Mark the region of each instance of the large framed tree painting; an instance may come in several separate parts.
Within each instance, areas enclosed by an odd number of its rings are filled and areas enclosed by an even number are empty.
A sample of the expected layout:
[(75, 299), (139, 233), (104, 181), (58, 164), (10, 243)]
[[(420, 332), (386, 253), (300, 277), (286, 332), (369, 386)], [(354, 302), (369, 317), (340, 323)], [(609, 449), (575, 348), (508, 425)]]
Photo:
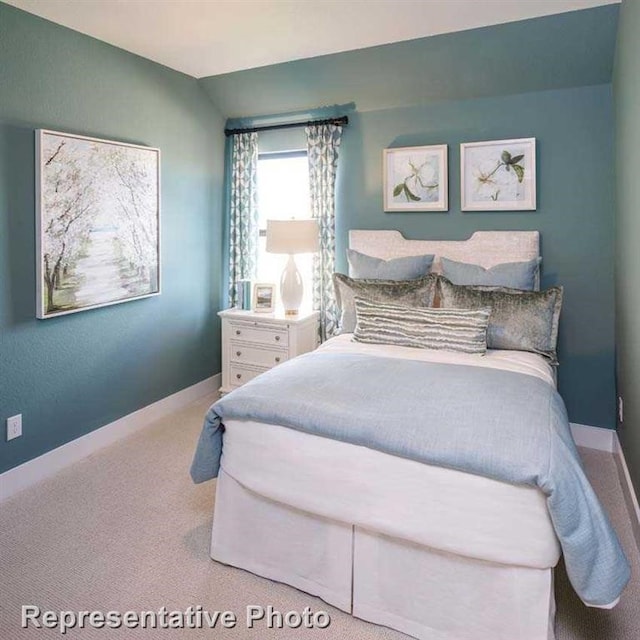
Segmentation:
[(160, 153), (159, 149), (45, 130), (36, 130), (36, 159), (37, 317), (43, 319), (160, 294)]

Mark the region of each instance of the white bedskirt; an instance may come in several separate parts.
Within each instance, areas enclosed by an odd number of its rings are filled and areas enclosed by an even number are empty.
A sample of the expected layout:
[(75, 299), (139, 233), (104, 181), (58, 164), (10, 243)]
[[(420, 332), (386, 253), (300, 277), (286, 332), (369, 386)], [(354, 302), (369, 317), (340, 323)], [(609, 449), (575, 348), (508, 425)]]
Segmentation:
[(329, 603), (360, 618), (388, 626), (423, 640), (553, 640), (553, 570), (499, 564), (444, 552), (308, 513), (261, 496), (249, 490), (222, 471), (218, 479), (211, 551), (213, 559), (290, 585), (320, 597)]

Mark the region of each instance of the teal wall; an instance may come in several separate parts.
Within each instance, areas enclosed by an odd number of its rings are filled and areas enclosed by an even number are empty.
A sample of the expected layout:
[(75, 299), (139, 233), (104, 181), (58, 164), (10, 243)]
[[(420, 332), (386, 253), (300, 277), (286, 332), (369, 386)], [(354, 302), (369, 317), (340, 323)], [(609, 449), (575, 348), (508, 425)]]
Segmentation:
[[(573, 422), (609, 428), (615, 428), (613, 245), (614, 239), (614, 204), (612, 101), (610, 84), (591, 87), (532, 93), (505, 97), (435, 103), (428, 105), (349, 114), (350, 124), (345, 128), (341, 147), (337, 193), (337, 268), (346, 269), (345, 252), (349, 228), (398, 229), (410, 238), (443, 239), (465, 239), (476, 230), (537, 230), (541, 231), (543, 263), (543, 287), (560, 284), (566, 288), (559, 339), (559, 386)], [(537, 140), (538, 207), (536, 212), (464, 213), (460, 212), (459, 149), (460, 142), (534, 136)], [(449, 144), (449, 213), (384, 213), (382, 209), (382, 152), (386, 147), (438, 144)], [(298, 144), (286, 130), (279, 145), (273, 132), (265, 135), (260, 149), (273, 150), (304, 146), (303, 137)]]
[[(220, 371), (218, 311), (221, 285), (223, 141), (223, 121), (196, 80), (141, 58), (0, 3), (0, 427), (0, 472), (12, 467)], [(35, 319), (34, 133), (35, 128), (48, 128), (157, 147), (162, 150), (162, 292), (160, 296), (43, 321)], [(6, 417), (22, 412), (24, 436), (8, 443), (3, 435)]]
[(626, 1), (622, 4), (614, 77), (614, 85), (617, 194), (616, 273), (617, 361), (617, 369), (619, 392), (624, 399), (624, 422), (620, 427), (619, 433), (636, 492), (640, 492), (640, 385), (640, 184), (636, 171), (638, 166), (638, 150), (640, 146), (640, 33), (640, 1)]

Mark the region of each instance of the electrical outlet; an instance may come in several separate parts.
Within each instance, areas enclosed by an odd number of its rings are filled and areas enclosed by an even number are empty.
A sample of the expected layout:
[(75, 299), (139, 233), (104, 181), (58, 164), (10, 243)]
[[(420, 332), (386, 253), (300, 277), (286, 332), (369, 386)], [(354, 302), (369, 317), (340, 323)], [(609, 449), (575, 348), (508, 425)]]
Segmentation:
[(6, 437), (8, 441), (21, 436), (22, 434), (22, 413), (14, 416), (7, 418), (6, 425)]
[(624, 418), (624, 412), (623, 399), (620, 395), (618, 398), (618, 414), (619, 422), (623, 424)]

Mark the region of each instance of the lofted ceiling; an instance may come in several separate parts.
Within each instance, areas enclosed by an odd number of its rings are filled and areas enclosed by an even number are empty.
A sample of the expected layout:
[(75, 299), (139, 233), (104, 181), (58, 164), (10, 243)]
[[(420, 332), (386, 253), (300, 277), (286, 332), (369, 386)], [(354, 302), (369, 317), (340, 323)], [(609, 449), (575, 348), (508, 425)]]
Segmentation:
[(617, 4), (620, 0), (3, 0), (9, 4), (192, 76), (199, 78), (308, 58), (441, 34), (458, 32), (610, 4)]
[(439, 101), (460, 100), (553, 90), (610, 83), (612, 78), (619, 9), (618, 4), (588, 9), (361, 49), (203, 78), (199, 82), (221, 113), (228, 118), (254, 118), (263, 114), (284, 114), (324, 106), (329, 116), (334, 105), (340, 106), (340, 113), (351, 106), (362, 112), (424, 104)]

